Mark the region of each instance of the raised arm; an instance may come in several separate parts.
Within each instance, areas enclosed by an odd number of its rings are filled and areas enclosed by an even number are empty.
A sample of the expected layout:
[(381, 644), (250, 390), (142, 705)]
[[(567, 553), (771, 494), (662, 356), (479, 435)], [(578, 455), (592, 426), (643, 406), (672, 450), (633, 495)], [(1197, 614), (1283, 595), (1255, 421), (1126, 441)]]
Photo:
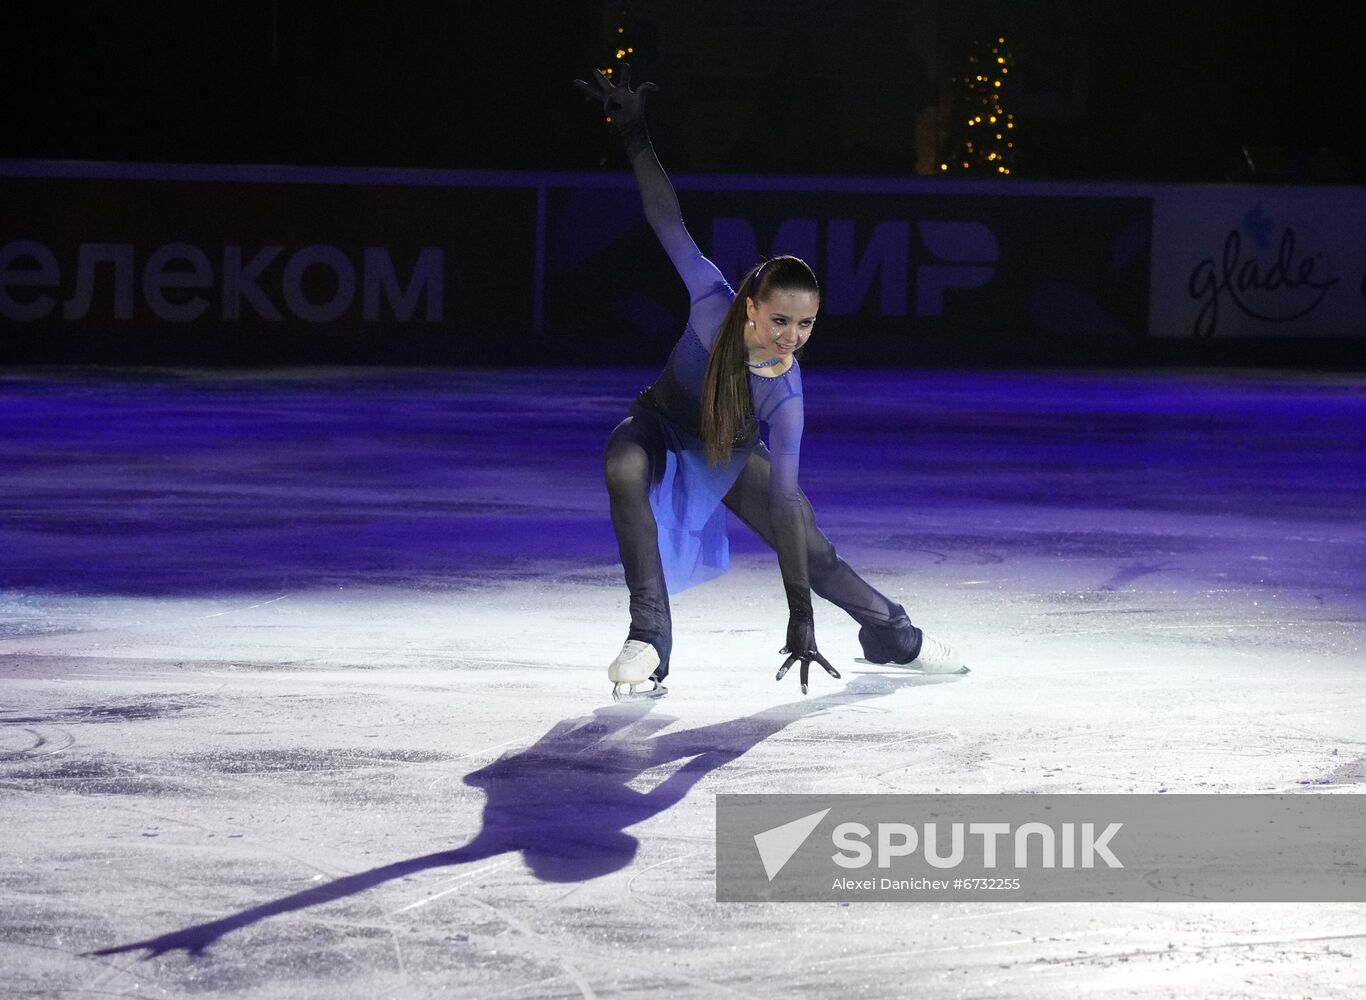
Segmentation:
[(653, 83), (645, 82), (637, 90), (630, 90), (629, 64), (623, 64), (620, 85), (615, 85), (596, 69), (592, 85), (580, 79), (574, 83), (589, 97), (602, 104), (603, 110), (622, 135), (627, 155), (638, 183), (646, 218), (688, 289), (691, 301), (695, 302), (725, 280), (720, 272), (700, 251), (684, 224), (677, 196), (652, 147), (644, 118), (644, 94), (658, 89)]

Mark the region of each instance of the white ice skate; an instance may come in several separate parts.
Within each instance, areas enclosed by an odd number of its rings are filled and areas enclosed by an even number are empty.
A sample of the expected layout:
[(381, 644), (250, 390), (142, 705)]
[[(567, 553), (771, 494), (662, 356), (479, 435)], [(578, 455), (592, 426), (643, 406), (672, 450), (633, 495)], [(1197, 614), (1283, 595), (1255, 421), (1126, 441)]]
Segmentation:
[[(923, 631), (920, 651), (913, 660), (902, 662), (892, 661), (879, 664), (885, 666), (902, 667), (928, 674), (966, 674), (970, 672), (963, 659), (951, 645)], [(856, 658), (856, 662), (865, 663), (877, 663), (865, 658)]]
[(609, 667), (609, 679), (614, 683), (613, 700), (623, 700), (660, 697), (667, 693), (667, 688), (650, 678), (660, 663), (660, 657), (652, 644), (636, 640), (627, 640), (619, 654)]
[(951, 645), (927, 633), (922, 632), (922, 642), (920, 650), (916, 657), (907, 663), (897, 665), (919, 670), (928, 674), (965, 674), (970, 672), (969, 668), (964, 664), (963, 659)]

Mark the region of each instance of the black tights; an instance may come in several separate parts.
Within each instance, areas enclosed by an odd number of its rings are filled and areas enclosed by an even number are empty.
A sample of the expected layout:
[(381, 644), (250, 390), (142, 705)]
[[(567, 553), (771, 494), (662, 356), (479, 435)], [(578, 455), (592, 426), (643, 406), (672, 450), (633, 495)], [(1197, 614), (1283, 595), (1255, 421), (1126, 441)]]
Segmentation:
[[(647, 415), (632, 415), (623, 420), (609, 436), (604, 455), (604, 473), (609, 494), (611, 514), (630, 597), (631, 627), (627, 637), (654, 644), (662, 661), (654, 676), (661, 681), (668, 673), (672, 641), (670, 604), (659, 550), (656, 521), (647, 495), (651, 485), (660, 481), (665, 467), (666, 445), (661, 427)], [(904, 608), (882, 595), (853, 571), (818, 527), (810, 504), (803, 493), (809, 578), (813, 592), (846, 611), (862, 627), (860, 634), (867, 656), (886, 662), (878, 653), (891, 650), (885, 658), (902, 661), (919, 652), (920, 632), (909, 624)], [(769, 510), (770, 455), (760, 441), (724, 499), (725, 505), (772, 549), (775, 545)], [(786, 621), (774, 626), (775, 638), (781, 639), (786, 633)]]

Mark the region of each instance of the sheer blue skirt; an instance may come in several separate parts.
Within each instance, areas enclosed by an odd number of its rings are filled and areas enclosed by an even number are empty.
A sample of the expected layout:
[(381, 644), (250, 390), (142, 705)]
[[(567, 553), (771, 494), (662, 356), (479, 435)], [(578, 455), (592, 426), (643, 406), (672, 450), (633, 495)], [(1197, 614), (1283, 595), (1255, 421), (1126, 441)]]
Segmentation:
[(701, 440), (647, 403), (648, 395), (644, 393), (631, 407), (632, 416), (657, 422), (665, 445), (662, 476), (650, 486), (649, 501), (657, 523), (659, 549), (668, 592), (674, 595), (728, 572), (730, 566), (726, 508), (723, 502), (758, 442), (757, 424), (733, 450), (729, 461), (711, 467)]

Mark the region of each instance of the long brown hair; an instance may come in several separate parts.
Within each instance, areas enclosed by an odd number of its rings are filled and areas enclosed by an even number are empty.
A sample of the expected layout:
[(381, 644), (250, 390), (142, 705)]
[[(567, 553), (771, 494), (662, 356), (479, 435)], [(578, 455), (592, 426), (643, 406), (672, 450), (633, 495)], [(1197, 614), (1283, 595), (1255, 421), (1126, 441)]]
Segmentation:
[(709, 463), (713, 465), (729, 461), (734, 443), (739, 441), (752, 414), (752, 401), (749, 387), (744, 328), (747, 321), (746, 299), (751, 298), (758, 302), (766, 302), (774, 291), (810, 291), (819, 297), (820, 291), (815, 275), (804, 261), (794, 256), (783, 255), (758, 263), (744, 277), (714, 339), (704, 381), (701, 400), (701, 432)]

